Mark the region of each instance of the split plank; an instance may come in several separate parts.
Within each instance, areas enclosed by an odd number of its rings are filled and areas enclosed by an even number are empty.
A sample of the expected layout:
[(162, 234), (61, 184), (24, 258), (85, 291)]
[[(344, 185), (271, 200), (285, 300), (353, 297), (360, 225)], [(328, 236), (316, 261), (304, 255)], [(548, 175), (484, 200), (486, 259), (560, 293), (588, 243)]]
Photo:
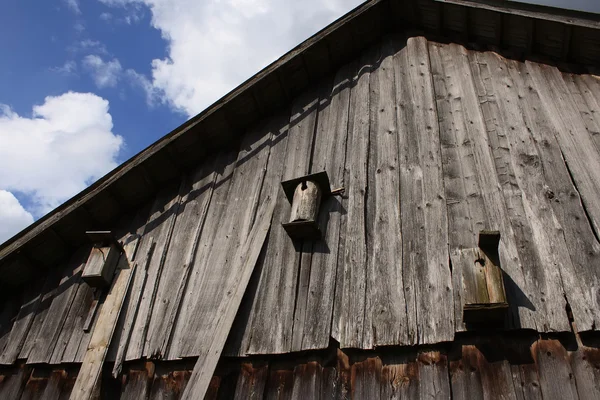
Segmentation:
[[(300, 257), (301, 243), (294, 243), (281, 226), (281, 222), (288, 221), (291, 207), (282, 190), (278, 189), (272, 227), (267, 241), (261, 275), (259, 279), (256, 297), (251, 312), (251, 331), (245, 335), (249, 338), (247, 354), (283, 353), (291, 351)], [(292, 104), (289, 128), (282, 140), (286, 139), (285, 161), (282, 166), (281, 182), (308, 174), (319, 98), (317, 91), (311, 90), (300, 95)]]
[(558, 340), (548, 339), (540, 339), (533, 345), (533, 353), (537, 364), (540, 385), (543, 398), (558, 398), (567, 400), (572, 399), (579, 399), (575, 382), (575, 377), (571, 369), (567, 351)]
[(269, 369), (268, 365), (262, 365), (254, 367), (252, 364), (246, 363), (241, 364), (241, 370), (237, 382), (234, 399), (239, 400), (258, 400), (263, 399), (263, 397), (269, 374)]
[(332, 337), (339, 342), (341, 348), (358, 348), (362, 346), (365, 308), (367, 251), (366, 244), (366, 231), (365, 208), (366, 207), (369, 141), (369, 79), (373, 65), (377, 60), (373, 49), (362, 54), (356, 71), (352, 79), (350, 97), (346, 162), (344, 199), (341, 204), (346, 213), (340, 235), (344, 237), (344, 246), (339, 258), (332, 330)]
[(451, 391), (448, 370), (448, 360), (445, 354), (435, 351), (423, 352), (418, 355), (417, 360), (419, 379), (419, 398), (436, 399), (451, 399)]
[[(402, 269), (407, 310), (409, 343), (413, 344), (434, 343), (453, 340), (454, 334), (453, 292), (448, 253), (448, 221), (444, 188), (439, 129), (427, 43), (424, 37), (408, 38), (406, 46), (394, 55), (394, 64), (398, 118), (400, 169), (400, 201), (402, 228)], [(431, 304), (446, 305), (450, 308), (430, 306)]]
[(400, 189), (398, 135), (395, 105), (396, 97), (394, 81), (393, 50), (387, 45), (382, 49), (377, 68), (370, 73), (370, 139), (368, 180), (369, 194), (367, 198), (367, 278), (363, 348), (371, 348), (375, 346), (409, 344), (409, 340), (404, 289), (405, 285), (402, 274), (402, 242), (400, 212)]
[(321, 396), (322, 374), (323, 369), (319, 363), (315, 361), (312, 361), (305, 364), (302, 364), (294, 368), (294, 382), (291, 397), (292, 400), (312, 399), (317, 399)]
[[(305, 317), (302, 326), (294, 326), (294, 336), (301, 335), (300, 348), (292, 347), (293, 351), (298, 350), (321, 349), (328, 347), (331, 330), (339, 248), (341, 218), (343, 211), (340, 197), (330, 196), (322, 200), (319, 212), (318, 223), (322, 232), (322, 238), (312, 243), (312, 255), (310, 263), (310, 273), (306, 300), (298, 296), (298, 302), (306, 301)], [(344, 66), (335, 75), (332, 87), (324, 86), (328, 92), (321, 96), (313, 149), (314, 148), (310, 170), (311, 174), (326, 170), (332, 188), (344, 187), (344, 169), (346, 157), (346, 145), (348, 130), (350, 84), (357, 65), (353, 63)]]

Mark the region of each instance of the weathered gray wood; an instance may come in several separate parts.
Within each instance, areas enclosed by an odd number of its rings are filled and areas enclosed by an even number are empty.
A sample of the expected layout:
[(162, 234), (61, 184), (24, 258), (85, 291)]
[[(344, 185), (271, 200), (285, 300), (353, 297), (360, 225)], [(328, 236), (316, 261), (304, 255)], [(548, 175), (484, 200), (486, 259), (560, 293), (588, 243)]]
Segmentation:
[(57, 292), (53, 299), (43, 324), (40, 329), (32, 349), (27, 359), (27, 363), (46, 363), (50, 361), (62, 328), (71, 307), (79, 286), (80, 277), (86, 261), (86, 255), (80, 251), (75, 253), (66, 266), (63, 277), (56, 289)]
[(578, 399), (577, 389), (575, 383), (575, 377), (572, 372), (568, 358), (568, 353), (558, 340), (548, 339), (540, 339), (534, 344), (533, 353), (535, 358), (538, 371), (539, 381), (543, 398)]
[(151, 384), (154, 377), (155, 367), (152, 362), (147, 362), (144, 369), (128, 370), (127, 379), (121, 392), (120, 399), (125, 400), (129, 400), (146, 399), (149, 394)]
[[(467, 208), (461, 211), (468, 213), (475, 213), (478, 227), (477, 233), (481, 230), (497, 230), (501, 232), (502, 238), (499, 248), (500, 263), (511, 284), (506, 287), (509, 297), (518, 301), (511, 301), (510, 317), (507, 321), (508, 325), (526, 328), (537, 328), (536, 315), (529, 298), (532, 294), (528, 290), (523, 270), (524, 266), (510, 221), (501, 188), (492, 151), (492, 147), (478, 97), (477, 89), (469, 63), (467, 51), (459, 45), (442, 45), (437, 47), (443, 63), (446, 87), (452, 99), (452, 113), (455, 123), (459, 124), (455, 130), (459, 142), (467, 146), (470, 157), (460, 159), (461, 168), (471, 176), (478, 188), (473, 193), (474, 204), (467, 203)], [(456, 227), (452, 225), (461, 215), (454, 215), (449, 219), (451, 238), (455, 229), (468, 229), (468, 226)], [(456, 314), (457, 330), (465, 329), (459, 314)], [(448, 199), (457, 198), (452, 194), (448, 194)], [(454, 244), (450, 244), (451, 252)], [(454, 280), (455, 285), (461, 283)], [(484, 223), (479, 228), (480, 221)], [(460, 304), (455, 300), (455, 305)]]
[(345, 176), (345, 198), (342, 202), (342, 208), (347, 211), (342, 220), (343, 224), (340, 231), (340, 238), (344, 240), (343, 252), (339, 252), (335, 302), (331, 336), (340, 343), (340, 348), (362, 347), (365, 305), (367, 251), (366, 244), (366, 226), (365, 213), (367, 190), (367, 164), (369, 148), (369, 79), (372, 67), (377, 60), (372, 50), (363, 54), (351, 82)]
[(77, 291), (62, 328), (49, 363), (56, 364), (63, 362), (74, 362), (77, 354), (81, 339), (84, 334), (83, 325), (92, 304), (93, 296), (93, 289), (80, 278), (74, 283), (78, 286)]
[[(334, 195), (323, 199), (318, 221), (323, 237), (312, 244), (312, 254), (310, 266), (310, 275), (306, 300), (306, 316), (302, 326), (294, 325), (294, 336), (302, 335), (301, 346), (292, 350), (301, 350), (327, 348), (329, 344), (334, 303), (340, 232), (341, 217), (344, 212), (340, 199)], [(344, 171), (346, 156), (346, 145), (348, 130), (350, 83), (355, 73), (356, 64), (352, 63), (341, 68), (334, 77), (332, 87), (323, 86), (328, 93), (321, 96), (317, 125), (315, 135), (311, 172), (327, 171), (331, 186), (335, 188), (344, 187)], [(304, 300), (298, 296), (299, 303)]]
[[(292, 342), (300, 257), (299, 244), (292, 241), (279, 222), (289, 219), (290, 205), (283, 192), (278, 189), (276, 196), (277, 200), (273, 218), (274, 222), (266, 246), (264, 261), (255, 299), (251, 313), (251, 330), (246, 333), (248, 340), (248, 354), (275, 353), (283, 353), (291, 350)], [(310, 154), (312, 146), (317, 113), (318, 95), (314, 89), (301, 95), (293, 102), (289, 124), (289, 129), (277, 144), (271, 150), (273, 154), (286, 154), (281, 166), (282, 170), (281, 182), (308, 174), (309, 170)], [(283, 143), (275, 153), (276, 146), (285, 141), (285, 152)], [(272, 179), (268, 175), (265, 179), (265, 185)]]
[(592, 88), (595, 88), (598, 84), (596, 81), (597, 79), (589, 75), (582, 75), (567, 73), (563, 73), (562, 76), (574, 101), (576, 107), (579, 112), (580, 116), (584, 123), (592, 140), (596, 146), (597, 151), (600, 152), (600, 106)]
[(68, 375), (66, 371), (58, 369), (51, 372), (51, 373), (48, 379), (48, 382), (40, 398), (42, 400), (59, 400), (62, 394), (64, 385)]
[(271, 368), (267, 385), (267, 391), (264, 398), (267, 400), (283, 400), (290, 399), (293, 389), (294, 379), (293, 370), (274, 370)]
[(136, 237), (132, 242), (127, 243), (124, 247), (124, 251), (119, 260), (115, 277), (98, 316), (98, 320), (93, 332), (73, 389), (70, 398), (75, 400), (88, 399), (92, 398), (99, 381), (106, 354), (112, 338), (122, 306), (137, 265), (131, 261), (137, 248), (138, 241)]
[(26, 290), (23, 296), (23, 302), (12, 326), (2, 353), (0, 357), (0, 364), (5, 364), (9, 365), (15, 362), (26, 340), (29, 330), (32, 325), (43, 298), (47, 293), (53, 289), (52, 285), (56, 282), (52, 279), (52, 274), (48, 274), (46, 278), (41, 278), (36, 282), (32, 284), (28, 290)]
[(600, 196), (600, 175), (592, 172), (600, 170), (600, 154), (590, 136), (561, 75), (557, 68), (534, 63), (526, 61), (527, 71), (531, 74), (536, 89), (549, 119), (554, 127), (558, 142), (585, 208), (597, 237), (600, 235), (600, 204), (597, 200)]
[[(546, 186), (536, 188), (548, 199), (558, 226), (553, 234), (546, 235), (547, 242), (541, 244), (546, 257), (559, 256), (564, 246), (559, 243), (563, 237), (572, 262), (563, 260), (557, 264), (560, 270), (566, 297), (572, 310), (575, 321), (579, 330), (588, 330), (597, 325), (600, 318), (598, 302), (591, 294), (597, 291), (600, 285), (597, 273), (588, 266), (600, 264), (600, 246), (595, 237), (591, 226), (588, 221), (577, 190), (573, 182), (558, 142), (556, 128), (548, 116), (528, 69), (524, 64), (506, 60), (508, 68), (529, 133), (537, 144), (536, 148), (539, 153), (539, 163), (542, 165)], [(536, 235), (544, 235), (545, 231), (537, 229)]]
[[(142, 256), (148, 254), (148, 248), (154, 244), (155, 248), (147, 271), (139, 268), (135, 276), (135, 280), (145, 280), (145, 284), (139, 304), (130, 303), (127, 308), (126, 319), (132, 318), (135, 313), (135, 320), (127, 346), (126, 360), (137, 359), (141, 358), (144, 352), (144, 346), (152, 309), (154, 305), (156, 292), (160, 279), (160, 274), (164, 265), (164, 255), (166, 251), (175, 220), (176, 215), (181, 199), (180, 186), (179, 182), (163, 189), (158, 195), (154, 203), (148, 220), (145, 226), (140, 244), (140, 252)], [(145, 260), (140, 258), (137, 262), (140, 266), (145, 264)], [(154, 238), (150, 243), (149, 238)]]
[(152, 358), (163, 358), (166, 353), (171, 333), (194, 259), (211, 197), (216, 174), (212, 171), (219, 166), (212, 160), (207, 160), (195, 173), (188, 178), (182, 193), (181, 205), (178, 209), (173, 230), (173, 234), (168, 248), (161, 278), (158, 286), (155, 304), (148, 329), (145, 352)]
[(591, 400), (600, 398), (600, 382), (598, 379), (600, 375), (600, 371), (598, 371), (598, 365), (593, 363), (599, 361), (597, 360), (598, 348), (585, 346), (579, 341), (577, 350), (570, 352), (569, 356), (572, 370), (575, 378), (578, 395), (581, 400)]
[(228, 288), (233, 287), (240, 272), (231, 261), (232, 254), (242, 246), (255, 217), (256, 207), (266, 200), (270, 195), (261, 199), (261, 191), (270, 153), (269, 143), (271, 135), (271, 131), (258, 128), (247, 135), (242, 144), (232, 176), (223, 214), (216, 229), (216, 239), (205, 260), (204, 274), (192, 290), (198, 292), (199, 297), (194, 305), (192, 317), (188, 322), (187, 329), (194, 339), (184, 344), (182, 355), (195, 355), (203, 351), (214, 335), (215, 323), (220, 317), (215, 314), (227, 297)]
[(199, 241), (200, 246), (196, 250), (196, 254), (185, 292), (182, 299), (179, 314), (172, 332), (171, 342), (168, 351), (168, 359), (175, 359), (187, 354), (193, 354), (192, 348), (199, 330), (190, 327), (201, 323), (195, 320), (202, 317), (194, 310), (201, 298), (200, 287), (206, 274), (214, 272), (214, 265), (207, 264), (207, 259), (217, 240), (218, 228), (227, 206), (227, 198), (238, 152), (228, 152), (220, 156), (222, 160), (221, 169), (216, 172), (214, 187), (205, 222)]
[(480, 359), (482, 356), (476, 346), (470, 345), (464, 345), (460, 343), (455, 343), (453, 349), (456, 354), (455, 359), (449, 363), (449, 371), (452, 394), (452, 399), (461, 400), (485, 400), (484, 391), (481, 380), (481, 374), (479, 370)]
[(372, 71), (370, 75), (370, 138), (368, 180), (369, 193), (367, 197), (367, 279), (363, 347), (370, 348), (376, 345), (409, 344), (408, 325), (402, 268), (402, 242), (400, 212), (400, 197), (399, 156), (393, 57), (392, 49), (388, 47), (382, 50), (378, 68)]
[[(452, 340), (454, 336), (454, 321), (453, 294), (448, 251), (448, 221), (444, 188), (438, 119), (426, 38), (421, 37), (408, 38), (406, 46), (394, 55), (394, 61), (399, 139), (400, 201), (402, 228), (402, 269), (407, 309), (409, 342), (414, 343), (435, 343)], [(431, 304), (447, 305), (448, 307), (431, 307)]]
[(255, 223), (236, 252), (231, 262), (233, 269), (236, 273), (233, 280), (229, 282), (223, 297), (216, 310), (212, 328), (212, 335), (205, 337), (199, 335), (194, 346), (200, 353), (189, 381), (181, 399), (193, 399), (202, 398), (205, 394), (219, 359), (250, 278), (270, 227), (276, 200), (274, 197), (266, 197), (257, 212)]
[(527, 287), (522, 289), (530, 299), (537, 311), (536, 316), (539, 331), (569, 331), (570, 327), (565, 311), (565, 299), (561, 273), (562, 265), (566, 269), (572, 269), (568, 249), (553, 212), (551, 202), (544, 190), (547, 186), (543, 168), (538, 150), (524, 117), (515, 88), (515, 84), (509, 75), (507, 66), (500, 57), (492, 53), (473, 54), (473, 71), (488, 83), (482, 90), (486, 92), (486, 96), (480, 97), (484, 114), (491, 125), (488, 129), (490, 137), (497, 139), (497, 143), (492, 146), (497, 163), (503, 163), (508, 173), (502, 187), (515, 237), (520, 245), (519, 252), (527, 264), (525, 275)]

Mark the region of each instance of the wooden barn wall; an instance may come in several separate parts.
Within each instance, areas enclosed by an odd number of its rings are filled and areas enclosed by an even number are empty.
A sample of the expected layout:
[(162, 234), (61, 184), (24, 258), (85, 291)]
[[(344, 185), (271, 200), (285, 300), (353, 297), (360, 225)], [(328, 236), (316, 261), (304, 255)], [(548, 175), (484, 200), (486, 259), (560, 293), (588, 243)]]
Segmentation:
[[(117, 363), (144, 358), (171, 360), (200, 355), (214, 334), (218, 311), (229, 298), (238, 276), (232, 258), (255, 225), (258, 207), (276, 197), (271, 227), (224, 351), (228, 355), (274, 354), (328, 348), (331, 336), (344, 348), (370, 349), (378, 346), (431, 344), (452, 341), (456, 333), (468, 330), (462, 320), (463, 273), (472, 261), (468, 250), (477, 247), (477, 233), (483, 229), (501, 231), (499, 254), (511, 308), (504, 328), (545, 332), (594, 331), (600, 320), (600, 79), (594, 75), (563, 72), (554, 66), (510, 60), (490, 51), (475, 51), (456, 44), (440, 44), (421, 37), (404, 38), (391, 35), (294, 100), (287, 111), (271, 117), (249, 130), (237, 147), (198, 161), (198, 167), (180, 180), (161, 187), (154, 200), (113, 228), (120, 240), (140, 236), (134, 262), (137, 266), (106, 360)], [(105, 295), (82, 282), (81, 273), (89, 249), (83, 246), (62, 268), (30, 285), (22, 294), (3, 301), (0, 316), (0, 363), (81, 363)], [(314, 242), (292, 242), (280, 225), (289, 219), (290, 206), (280, 189), (280, 181), (326, 169), (333, 188), (345, 187), (344, 197), (327, 197), (320, 211), (324, 239)]]
[[(597, 399), (600, 395), (600, 351), (596, 343), (581, 343), (573, 335), (541, 338), (530, 335), (510, 338), (488, 336), (475, 339), (461, 339), (449, 346), (402, 348), (388, 348), (382, 351), (362, 351), (346, 352), (333, 348), (323, 352), (309, 352), (303, 356), (238, 359), (222, 361), (213, 377), (204, 399), (417, 399), (536, 399)], [(99, 391), (102, 398), (127, 400), (176, 399), (180, 397), (190, 378), (194, 359), (184, 361), (144, 361), (129, 364), (117, 380), (105, 372)], [(78, 372), (76, 366), (19, 365), (0, 369), (0, 397), (15, 400), (32, 398), (55, 399), (69, 398)]]

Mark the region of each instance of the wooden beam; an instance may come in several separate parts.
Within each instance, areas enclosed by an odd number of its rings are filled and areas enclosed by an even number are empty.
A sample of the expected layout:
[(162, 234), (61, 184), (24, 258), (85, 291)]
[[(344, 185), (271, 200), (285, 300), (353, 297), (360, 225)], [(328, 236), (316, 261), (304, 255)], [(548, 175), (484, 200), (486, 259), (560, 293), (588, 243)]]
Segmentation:
[(124, 252), (120, 259), (115, 278), (101, 309), (76, 381), (70, 397), (73, 400), (91, 399), (99, 382), (104, 361), (116, 326), (123, 302), (130, 285), (131, 279), (135, 271), (136, 265), (130, 262), (134, 255), (139, 239), (137, 238), (124, 246)]

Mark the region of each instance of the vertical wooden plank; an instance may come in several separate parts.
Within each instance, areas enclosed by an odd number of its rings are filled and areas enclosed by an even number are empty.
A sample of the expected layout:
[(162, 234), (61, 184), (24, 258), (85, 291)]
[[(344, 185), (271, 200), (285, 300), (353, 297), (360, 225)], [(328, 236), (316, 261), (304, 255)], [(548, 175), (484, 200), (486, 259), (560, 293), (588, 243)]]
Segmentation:
[(263, 399), (263, 397), (269, 374), (269, 369), (268, 365), (257, 366), (255, 367), (250, 363), (243, 363), (241, 366), (241, 370), (239, 375), (235, 393), (235, 400), (254, 400)]
[(535, 63), (526, 62), (527, 70), (531, 75), (547, 115), (556, 130), (557, 139), (573, 179), (589, 218), (590, 223), (595, 232), (597, 237), (600, 236), (600, 204), (597, 200), (600, 196), (600, 173), (600, 154), (590, 136), (561, 75), (557, 68)]
[(124, 245), (124, 251), (119, 260), (115, 277), (98, 316), (98, 321), (93, 332), (74, 387), (69, 398), (78, 400), (92, 398), (94, 391), (100, 380), (100, 376), (104, 362), (126, 294), (129, 288), (132, 276), (135, 272), (136, 264), (132, 262), (138, 243), (138, 238)]
[(536, 318), (539, 331), (569, 331), (570, 327), (565, 310), (566, 303), (562, 281), (561, 268), (572, 269), (570, 256), (560, 228), (556, 223), (556, 217), (552, 211), (551, 201), (545, 194), (543, 189), (547, 186), (539, 153), (523, 117), (514, 83), (508, 74), (507, 67), (500, 58), (492, 53), (477, 54), (473, 52), (470, 56), (474, 80), (479, 83), (480, 101), (498, 171), (505, 170), (506, 174), (500, 178), (508, 213), (515, 237), (519, 245), (519, 254), (527, 266), (525, 273), (526, 286), (521, 288), (536, 310)]
[(404, 354), (391, 356), (389, 361), (382, 367), (382, 382), (380, 395), (381, 399), (387, 399), (394, 400), (419, 398), (419, 372), (414, 353), (408, 353)]
[(448, 370), (447, 355), (432, 350), (431, 352), (423, 352), (418, 355), (417, 361), (419, 373), (419, 398), (440, 399), (451, 399), (451, 393)]
[(409, 343), (407, 313), (404, 292), (405, 285), (402, 274), (402, 245), (400, 211), (400, 198), (399, 155), (396, 113), (396, 99), (393, 62), (393, 50), (387, 44), (382, 50), (379, 67), (370, 74), (370, 139), (368, 181), (369, 193), (367, 199), (367, 280), (363, 348), (371, 348), (376, 345), (396, 345)]
[(50, 374), (47, 385), (40, 399), (43, 400), (59, 400), (68, 377), (68, 375), (66, 371), (62, 369), (57, 370), (53, 370)]
[(576, 390), (575, 379), (570, 366), (567, 351), (558, 340), (548, 339), (540, 339), (534, 345), (533, 351), (538, 371), (540, 385), (543, 398), (578, 399), (579, 397)]
[[(276, 206), (273, 218), (274, 222), (268, 240), (256, 297), (251, 313), (252, 329), (248, 346), (248, 354), (275, 353), (284, 353), (290, 351), (292, 347), (293, 330), (300, 257), (301, 257), (301, 243), (294, 243), (281, 226), (281, 222), (288, 220), (291, 207), (283, 192), (278, 189)], [(289, 119), (289, 128), (282, 140), (286, 140), (285, 160), (282, 166), (281, 182), (308, 174), (318, 103), (318, 93), (314, 90), (310, 90), (299, 96), (292, 105), (291, 115)]]
[[(127, 308), (126, 319), (136, 317), (127, 346), (126, 360), (140, 359), (143, 354), (145, 340), (152, 309), (155, 303), (156, 288), (160, 280), (160, 275), (164, 262), (163, 254), (165, 254), (177, 211), (180, 203), (180, 196), (179, 189), (182, 183), (176, 182), (160, 191), (154, 202), (149, 218), (145, 225), (140, 243), (139, 254), (143, 257), (148, 255), (148, 249), (154, 245), (154, 250), (147, 271), (142, 268), (137, 269), (135, 281), (145, 281), (144, 289), (138, 305), (131, 301)], [(140, 266), (145, 265), (145, 260), (141, 258), (137, 261)]]
[[(447, 246), (448, 242), (448, 222), (443, 179), (440, 136), (427, 41), (422, 37), (408, 38), (406, 46), (395, 55), (396, 91), (398, 119), (400, 158), (400, 201), (401, 207), (403, 258), (402, 264), (405, 295), (407, 305), (410, 343), (435, 343), (452, 340), (454, 336), (454, 321), (453, 294)], [(431, 307), (432, 303), (450, 307)]]
[(188, 279), (204, 223), (213, 188), (215, 176), (214, 170), (216, 166), (214, 160), (207, 160), (188, 178), (182, 193), (181, 205), (178, 209), (173, 230), (173, 235), (167, 251), (163, 273), (158, 284), (156, 299), (148, 328), (145, 353), (152, 358), (161, 358), (165, 355), (173, 326)]
[[(524, 273), (524, 265), (510, 220), (497, 173), (492, 147), (481, 109), (466, 49), (457, 45), (442, 45), (438, 47), (445, 71), (446, 88), (452, 99), (454, 122), (460, 124), (455, 131), (457, 135), (463, 135), (458, 143), (466, 144), (469, 148), (470, 158), (461, 159), (462, 167), (472, 172), (478, 189), (474, 196), (475, 203), (472, 209), (469, 203), (466, 212), (473, 212), (478, 214), (476, 221), (483, 221), (483, 229), (500, 231), (502, 236), (499, 248), (500, 266), (506, 274), (508, 295), (511, 300), (509, 317), (507, 321), (508, 326), (534, 329), (538, 327), (537, 315), (528, 296), (535, 292), (532, 287), (528, 289)], [(457, 312), (456, 317), (458, 330), (465, 330), (461, 317)], [(464, 229), (469, 227), (452, 227), (456, 215), (450, 219), (450, 238), (454, 229)], [(457, 310), (459, 301), (455, 301), (455, 310)], [(447, 198), (451, 199), (456, 196), (449, 194)], [(460, 285), (456, 278), (453, 284)], [(454, 251), (452, 242), (449, 250)]]
[(293, 389), (294, 379), (293, 371), (289, 370), (273, 370), (272, 365), (271, 367), (269, 378), (265, 395), (265, 400), (282, 400), (291, 399)]
[(174, 400), (179, 399), (182, 391), (191, 373), (190, 371), (185, 370), (183, 371), (172, 371), (161, 373), (155, 373), (155, 378), (152, 384), (152, 387), (149, 395), (149, 399), (156, 400)]
[[(600, 282), (597, 272), (588, 265), (597, 265), (600, 261), (600, 245), (594, 235), (593, 228), (589, 223), (578, 192), (571, 179), (570, 171), (565, 163), (557, 137), (556, 127), (548, 116), (528, 69), (524, 64), (506, 60), (507, 67), (518, 97), (518, 103), (523, 113), (528, 132), (535, 142), (546, 185), (537, 188), (548, 200), (558, 227), (554, 236), (545, 240), (551, 243), (564, 239), (571, 261), (561, 261), (558, 265), (563, 283), (564, 293), (573, 312), (573, 316), (578, 330), (585, 331), (597, 326), (600, 319), (598, 300), (593, 294), (599, 290)], [(557, 253), (553, 246), (545, 250), (550, 256)], [(538, 230), (538, 236), (545, 233)]]
[(148, 398), (152, 381), (154, 377), (155, 369), (153, 362), (147, 362), (144, 369), (130, 369), (126, 376), (126, 381), (123, 387), (120, 398), (123, 400), (135, 400), (139, 399), (142, 400)]
[[(324, 236), (313, 243), (307, 301), (306, 318), (299, 331), (295, 326), (294, 335), (302, 334), (302, 347), (292, 350), (302, 350), (328, 348), (331, 332), (331, 323), (333, 312), (340, 237), (341, 216), (343, 212), (341, 200), (337, 195), (323, 199), (319, 212), (318, 222)], [(312, 173), (326, 171), (332, 188), (344, 187), (344, 169), (346, 158), (346, 144), (348, 132), (350, 85), (355, 72), (356, 64), (352, 63), (344, 66), (336, 73), (331, 91), (320, 99), (322, 106), (319, 111), (314, 143), (313, 157), (310, 169)]]
[(49, 376), (49, 372), (41, 368), (35, 368), (29, 376), (29, 378), (24, 386), (23, 391), (20, 397), (21, 400), (30, 400), (39, 399), (44, 392), (48, 384)]
[(369, 50), (363, 54), (351, 82), (345, 178), (345, 195), (341, 205), (346, 212), (340, 234), (345, 240), (343, 251), (339, 255), (334, 312), (332, 327), (332, 335), (340, 344), (341, 348), (362, 347), (365, 305), (367, 251), (366, 244), (366, 226), (365, 213), (367, 190), (367, 164), (369, 148), (369, 79), (373, 65), (377, 60), (376, 50)]
[(20, 308), (5, 344), (3, 351), (0, 357), (0, 364), (5, 364), (10, 365), (14, 363), (25, 343), (27, 336), (36, 316), (43, 298), (49, 291), (53, 289), (53, 283), (52, 274), (49, 274), (45, 277), (41, 277), (26, 290), (23, 296), (23, 303)]
[(584, 123), (589, 134), (596, 147), (597, 151), (600, 152), (600, 106), (596, 97), (588, 85), (593, 86), (599, 85), (592, 76), (567, 73), (562, 73), (563, 79), (574, 101), (575, 106), (580, 115), (581, 119)]
[(27, 366), (21, 365), (13, 369), (4, 373), (0, 382), (0, 398), (5, 399), (19, 399), (24, 389), (25, 385), (31, 374), (31, 368)]
[(39, 332), (34, 345), (28, 357), (28, 363), (45, 363), (49, 362), (64, 324), (77, 292), (79, 286), (80, 278), (87, 257), (84, 253), (87, 248), (84, 247), (81, 251), (76, 252), (66, 266), (63, 277), (60, 282), (55, 296), (49, 308), (47, 316)]
[(192, 347), (198, 332), (190, 327), (194, 318), (202, 318), (195, 313), (195, 308), (201, 297), (200, 286), (208, 268), (211, 273), (214, 266), (207, 266), (207, 258), (215, 244), (218, 227), (227, 205), (227, 197), (235, 165), (236, 153), (230, 152), (220, 155), (222, 169), (216, 172), (214, 187), (204, 227), (199, 240), (199, 244), (187, 285), (181, 304), (179, 314), (175, 322), (168, 354), (169, 359), (176, 359), (185, 354), (191, 354), (190, 348)]
[(369, 358), (361, 362), (357, 362), (352, 365), (352, 379), (353, 385), (352, 398), (359, 399), (372, 399), (376, 400), (380, 398), (382, 376), (382, 363), (379, 357)]
[[(574, 351), (570, 352), (569, 356), (573, 373), (575, 378), (578, 395), (581, 400), (591, 400), (600, 398), (600, 350), (596, 347), (587, 346), (582, 343), (578, 343), (578, 348)], [(597, 346), (597, 338), (595, 344)]]
[(313, 361), (295, 367), (294, 372), (294, 382), (291, 399), (295, 400), (308, 399), (319, 399), (321, 394), (321, 388), (322, 368), (318, 362)]
[(195, 399), (204, 396), (219, 359), (248, 283), (271, 224), (276, 198), (267, 196), (262, 203), (256, 215), (255, 223), (240, 247), (236, 252), (232, 261), (232, 270), (237, 272), (233, 281), (228, 283), (227, 291), (215, 312), (212, 330), (207, 337), (198, 336), (194, 348), (199, 350), (200, 354), (182, 397), (184, 399)]

